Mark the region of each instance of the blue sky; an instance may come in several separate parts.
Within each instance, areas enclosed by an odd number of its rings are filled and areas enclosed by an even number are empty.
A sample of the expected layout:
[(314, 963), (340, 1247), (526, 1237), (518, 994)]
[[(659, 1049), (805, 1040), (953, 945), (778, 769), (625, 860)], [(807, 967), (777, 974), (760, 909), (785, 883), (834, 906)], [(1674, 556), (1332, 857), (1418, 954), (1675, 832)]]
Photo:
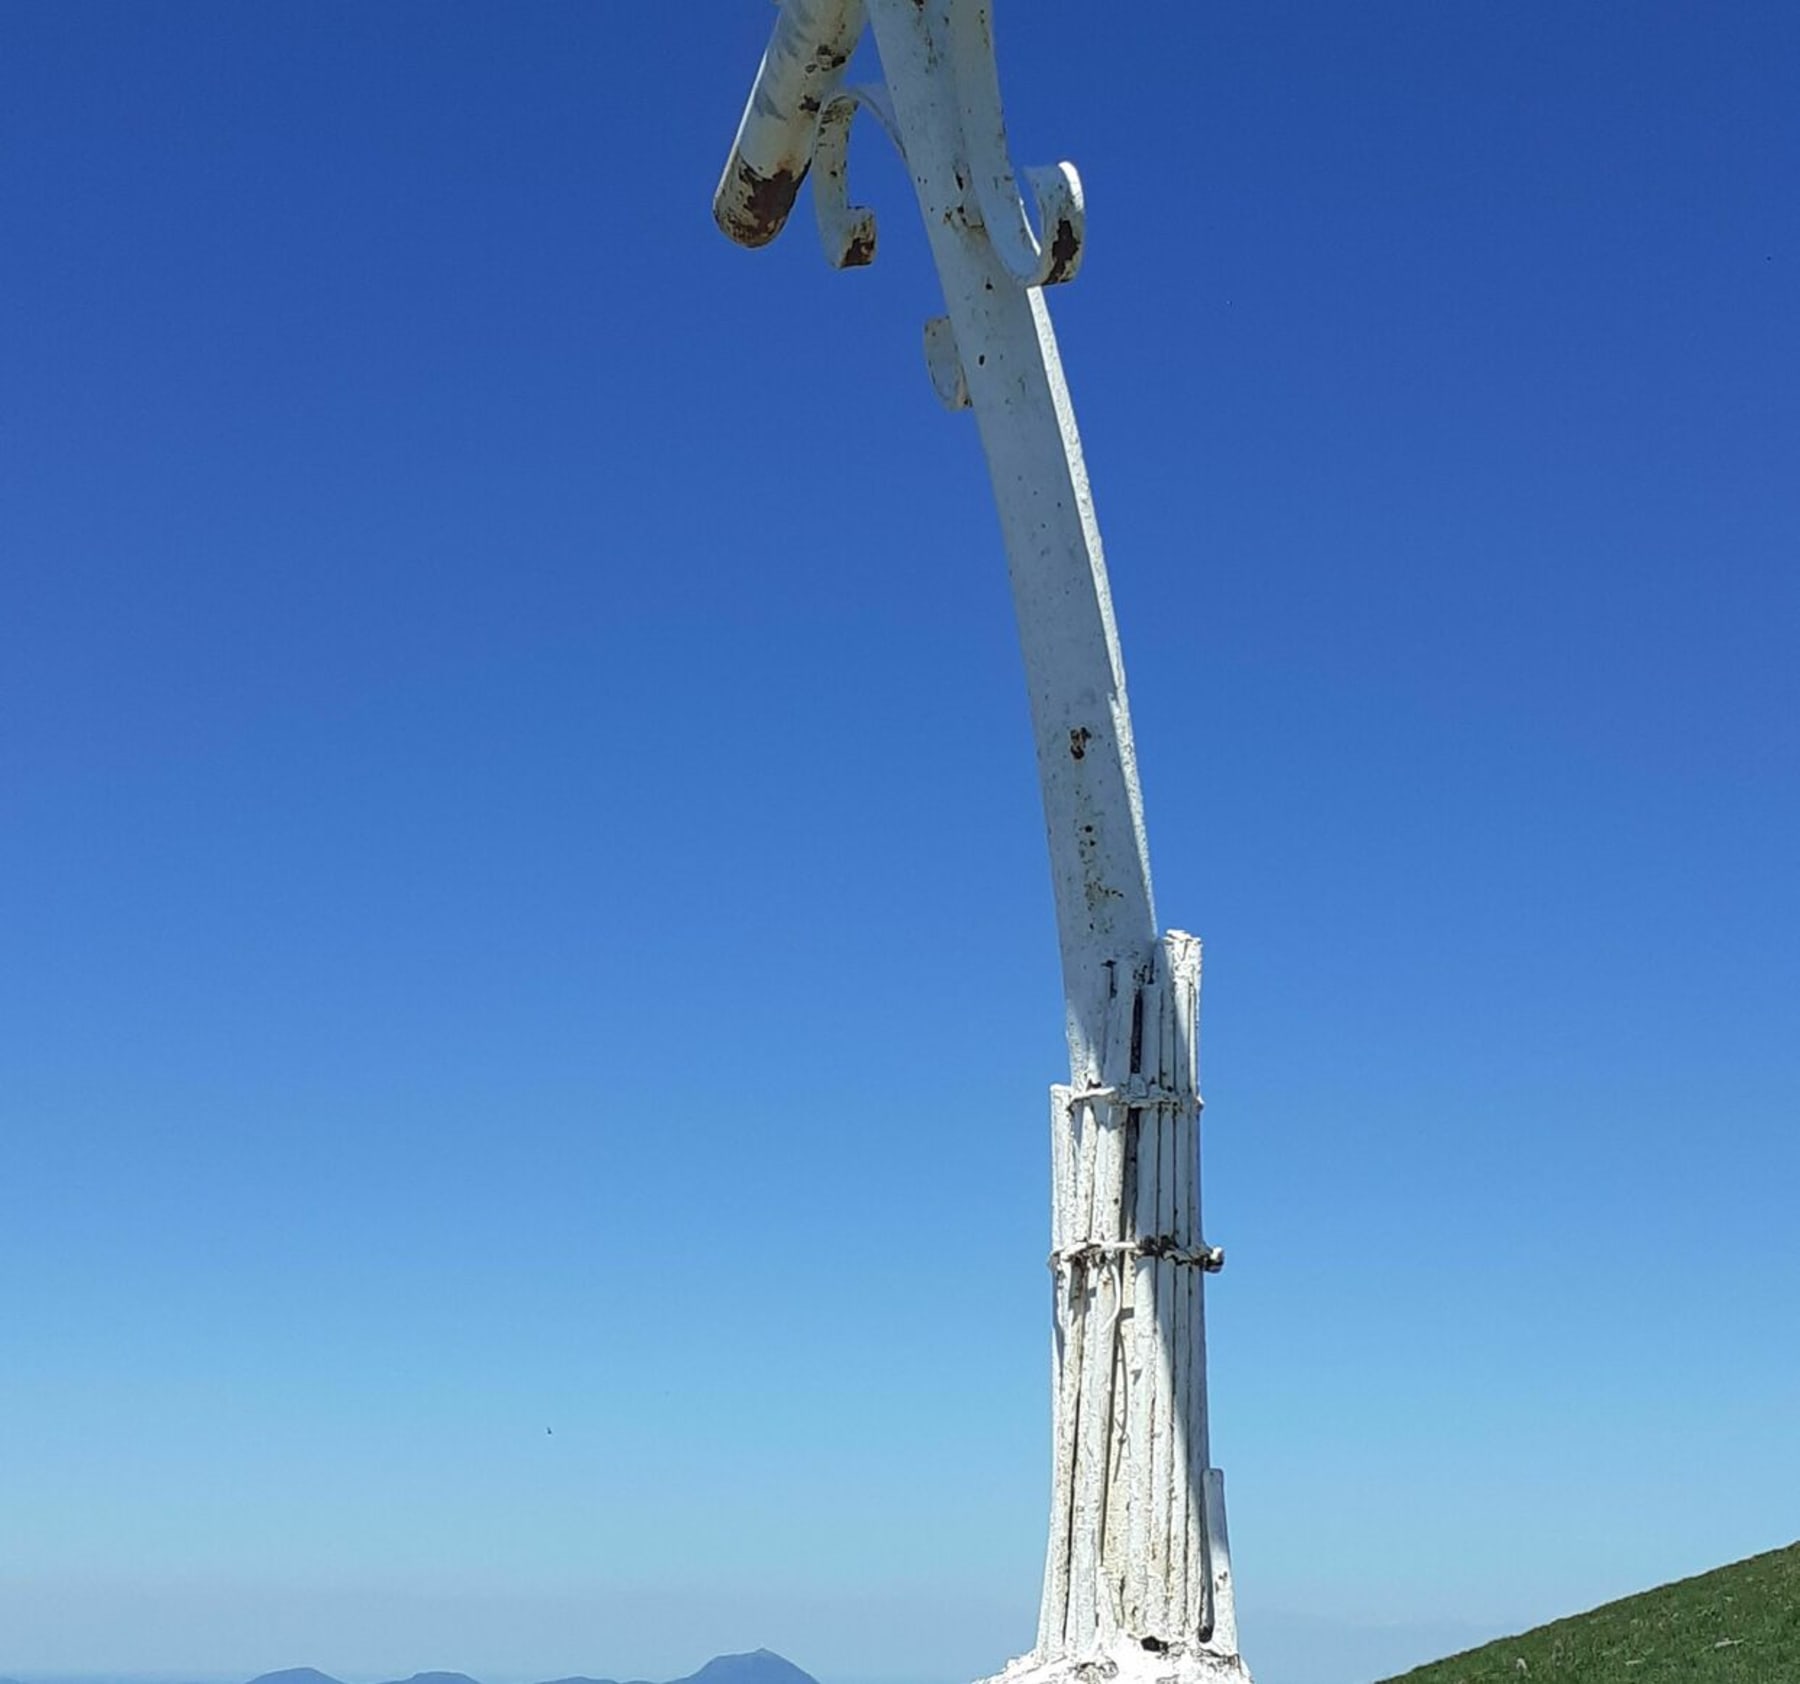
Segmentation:
[[(6, 3), (0, 29), (0, 1672), (234, 1675), (305, 1662), (361, 1679), (444, 1665), (507, 1681), (581, 1670), (669, 1677), (720, 1649), (775, 1646), (834, 1684), (957, 1684), (1030, 1642), (1047, 1491), (1044, 1088), (1060, 1075), (1061, 1016), (1041, 824), (1003, 565), (972, 426), (936, 408), (917, 339), (938, 298), (899, 166), (863, 134), (851, 166), (885, 233), (874, 270), (831, 274), (805, 222), (754, 256), (718, 237), (707, 204), (771, 15), (764, 5)], [(1800, 1266), (1793, 1243), (1800, 1172), (1800, 378), (1800, 12), (1784, 4), (1213, 4), (1132, 10), (1044, 0), (1001, 9), (1003, 71), (1020, 159), (1074, 158), (1089, 188), (1089, 264), (1053, 301), (1093, 470), (1132, 685), (1162, 918), (1207, 940), (1208, 1229), (1231, 1257), (1211, 1296), (1215, 1453), (1229, 1478), (1246, 1650), (1262, 1684), (1340, 1684), (1800, 1535)]]

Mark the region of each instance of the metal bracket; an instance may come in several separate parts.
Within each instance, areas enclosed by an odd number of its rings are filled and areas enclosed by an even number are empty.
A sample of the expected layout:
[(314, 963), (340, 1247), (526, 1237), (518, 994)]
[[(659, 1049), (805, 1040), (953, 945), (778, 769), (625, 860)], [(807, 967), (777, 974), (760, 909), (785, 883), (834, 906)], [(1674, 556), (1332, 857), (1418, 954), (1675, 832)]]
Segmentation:
[(971, 408), (971, 399), (965, 371), (949, 316), (939, 316), (925, 323), (924, 342), (927, 367), (934, 389), (945, 408), (953, 412)]

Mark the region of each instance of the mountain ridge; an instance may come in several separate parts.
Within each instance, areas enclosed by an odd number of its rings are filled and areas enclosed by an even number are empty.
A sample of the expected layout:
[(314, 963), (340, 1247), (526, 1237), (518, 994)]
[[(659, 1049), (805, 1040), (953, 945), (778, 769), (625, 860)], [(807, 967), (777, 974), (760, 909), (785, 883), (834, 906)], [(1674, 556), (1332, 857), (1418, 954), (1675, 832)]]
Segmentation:
[[(693, 1672), (666, 1684), (820, 1684), (816, 1679), (782, 1655), (763, 1646), (755, 1650), (714, 1656)], [(259, 1674), (246, 1684), (347, 1684), (341, 1680), (312, 1667), (299, 1666)], [(414, 1673), (410, 1678), (390, 1680), (386, 1684), (482, 1684), (467, 1673), (437, 1670)], [(653, 1684), (646, 1680), (620, 1680), (579, 1675), (550, 1680), (543, 1684)], [(10, 1680), (0, 1679), (0, 1684), (15, 1684)]]

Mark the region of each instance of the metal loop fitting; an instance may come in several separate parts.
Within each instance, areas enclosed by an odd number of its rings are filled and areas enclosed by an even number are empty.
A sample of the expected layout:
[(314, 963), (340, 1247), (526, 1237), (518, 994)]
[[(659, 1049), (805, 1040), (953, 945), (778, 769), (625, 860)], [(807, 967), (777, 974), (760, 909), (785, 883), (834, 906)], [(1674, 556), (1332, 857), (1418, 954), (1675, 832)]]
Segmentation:
[(1148, 1258), (1177, 1265), (1198, 1267), (1207, 1273), (1219, 1273), (1224, 1265), (1224, 1250), (1216, 1246), (1182, 1247), (1170, 1235), (1154, 1235), (1133, 1240), (1089, 1241), (1051, 1251), (1047, 1265), (1055, 1272), (1064, 1267), (1092, 1267), (1115, 1258)]
[(1184, 1093), (1149, 1084), (1142, 1076), (1134, 1076), (1124, 1085), (1100, 1085), (1070, 1092), (1068, 1103), (1071, 1112), (1083, 1104), (1110, 1105), (1129, 1109), (1167, 1111), (1178, 1115), (1198, 1115), (1204, 1108), (1204, 1099), (1197, 1093)]

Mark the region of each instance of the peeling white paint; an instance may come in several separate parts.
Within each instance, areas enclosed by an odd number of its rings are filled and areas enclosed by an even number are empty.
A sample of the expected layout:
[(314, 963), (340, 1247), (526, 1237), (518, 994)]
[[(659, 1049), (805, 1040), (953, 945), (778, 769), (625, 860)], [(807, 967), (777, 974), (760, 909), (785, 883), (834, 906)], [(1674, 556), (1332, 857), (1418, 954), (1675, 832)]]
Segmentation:
[[(786, 0), (714, 205), (722, 228), (748, 245), (774, 238), (809, 167), (826, 257), (841, 268), (873, 260), (876, 218), (848, 197), (849, 136), (857, 111), (872, 112), (905, 156), (942, 284), (946, 313), (926, 326), (927, 369), (946, 408), (974, 410), (1001, 519), (1031, 704), (1064, 975), (1071, 1081), (1052, 1090), (1054, 1341), (1051, 1517), (1038, 1645), (1000, 1675), (1011, 1684), (1246, 1684), (1238, 1653), (1222, 1477), (1211, 1465), (1207, 1431), (1204, 1282), (1224, 1259), (1202, 1236), (1199, 1167), (1198, 1023), (1200, 943), (1185, 934), (1158, 935), (1124, 675), (1099, 534), (1072, 406), (1042, 288), (1074, 276), (1085, 232), (1080, 180), (1070, 165), (1015, 172), (1007, 148), (988, 0)], [(840, 79), (866, 9), (880, 52), (886, 87), (845, 89)]]

